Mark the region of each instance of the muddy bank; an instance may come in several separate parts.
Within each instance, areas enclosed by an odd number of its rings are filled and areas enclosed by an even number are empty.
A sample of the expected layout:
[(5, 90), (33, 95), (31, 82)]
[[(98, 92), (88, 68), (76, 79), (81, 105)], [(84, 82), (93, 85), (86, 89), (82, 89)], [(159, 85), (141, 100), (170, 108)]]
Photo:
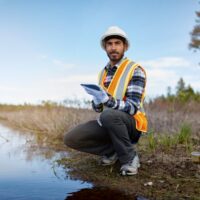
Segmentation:
[[(101, 186), (107, 187), (111, 189), (116, 189), (125, 192), (125, 194), (131, 195), (134, 200), (136, 196), (143, 196), (149, 199), (154, 199), (163, 200), (167, 199), (174, 200), (189, 199), (200, 200), (200, 167), (192, 162), (190, 156), (185, 153), (181, 147), (177, 151), (172, 154), (164, 154), (158, 152), (154, 154), (148, 154), (144, 152), (140, 153), (141, 166), (137, 175), (129, 177), (123, 177), (119, 174), (119, 170), (120, 166), (119, 163), (113, 166), (102, 167), (98, 163), (99, 158), (98, 157), (76, 152), (71, 153), (71, 157), (67, 159), (60, 160), (57, 162), (65, 167), (71, 168), (69, 172), (72, 177), (77, 178), (94, 183), (95, 186)], [(176, 157), (176, 159), (172, 158)]]

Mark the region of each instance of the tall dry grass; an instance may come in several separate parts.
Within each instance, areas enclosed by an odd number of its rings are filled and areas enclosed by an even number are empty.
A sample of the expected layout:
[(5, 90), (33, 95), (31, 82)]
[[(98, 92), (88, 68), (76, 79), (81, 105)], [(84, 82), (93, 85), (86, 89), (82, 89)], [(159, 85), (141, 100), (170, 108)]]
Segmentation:
[[(57, 143), (61, 143), (63, 139), (64, 133), (76, 125), (95, 118), (98, 117), (96, 113), (90, 109), (74, 108), (70, 108), (62, 106), (64, 105), (44, 104), (46, 105), (32, 106), (33, 105), (15, 106), (12, 105), (8, 106), (4, 105), (0, 105), (0, 121), (21, 131), (25, 132), (34, 133), (36, 138), (37, 142), (42, 144)], [(189, 126), (191, 130), (192, 137), (199, 138), (200, 134), (200, 105), (196, 102), (191, 101), (187, 103), (165, 101), (160, 99), (157, 99), (145, 105), (145, 108), (148, 116), (149, 122), (149, 132), (153, 132), (155, 136), (159, 134), (171, 135), (175, 133), (179, 133), (181, 128), (185, 125)]]
[(5, 124), (13, 128), (21, 131), (25, 133), (34, 133), (37, 142), (44, 145), (47, 144), (59, 143), (62, 142), (64, 133), (73, 127), (80, 123), (87, 121), (96, 117), (96, 113), (92, 112), (91, 110), (78, 108), (69, 108), (62, 106), (54, 106), (48, 105), (46, 106), (13, 106), (7, 106), (0, 107), (0, 121)]
[(177, 133), (179, 132), (181, 127), (185, 124), (191, 127), (191, 129), (193, 136), (199, 137), (200, 135), (200, 105), (198, 102), (192, 101), (185, 103), (177, 101), (167, 101), (160, 99), (158, 99), (145, 105), (145, 109), (147, 113), (149, 124), (149, 129), (150, 131), (155, 133), (156, 134), (160, 133), (171, 134)]

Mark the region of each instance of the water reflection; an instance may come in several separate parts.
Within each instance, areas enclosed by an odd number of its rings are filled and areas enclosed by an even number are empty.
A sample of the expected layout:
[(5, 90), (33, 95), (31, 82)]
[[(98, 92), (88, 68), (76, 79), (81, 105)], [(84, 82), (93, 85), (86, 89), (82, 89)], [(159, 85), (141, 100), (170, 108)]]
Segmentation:
[(98, 187), (93, 187), (95, 188), (90, 188), (82, 189), (79, 191), (70, 193), (69, 196), (67, 196), (65, 200), (150, 200), (142, 196), (132, 195), (127, 195), (117, 190), (110, 189), (106, 188)]
[[(74, 180), (66, 179), (66, 171), (60, 167), (54, 165), (54, 160), (56, 160), (63, 156), (66, 156), (64, 152), (57, 154), (50, 153), (49, 159), (47, 159), (43, 156), (40, 156), (41, 150), (31, 149), (27, 150), (27, 141), (30, 140), (30, 137), (23, 136), (12, 131), (0, 125), (0, 200), (15, 199), (43, 200), (47, 199), (50, 200), (65, 199), (68, 193), (77, 191), (83, 188), (89, 188), (93, 186), (88, 183), (84, 183), (78, 180)], [(44, 155), (47, 151), (49, 153), (48, 149), (42, 149)]]
[[(105, 188), (92, 188), (92, 184), (76, 180), (71, 180), (66, 173), (66, 169), (59, 165), (58, 161), (67, 156), (66, 152), (55, 153), (55, 151), (45, 148), (38, 148), (38, 146), (33, 146), (31, 142), (30, 136), (18, 134), (0, 125), (0, 200), (72, 200), (142, 200), (148, 200), (142, 197), (140, 198), (126, 195), (118, 191)], [(31, 144), (27, 146), (27, 144)]]
[(88, 189), (83, 189), (77, 192), (70, 193), (70, 195), (64, 200), (136, 200), (136, 197), (130, 195), (126, 195), (120, 192), (120, 191), (104, 188), (90, 188), (92, 189), (86, 188)]

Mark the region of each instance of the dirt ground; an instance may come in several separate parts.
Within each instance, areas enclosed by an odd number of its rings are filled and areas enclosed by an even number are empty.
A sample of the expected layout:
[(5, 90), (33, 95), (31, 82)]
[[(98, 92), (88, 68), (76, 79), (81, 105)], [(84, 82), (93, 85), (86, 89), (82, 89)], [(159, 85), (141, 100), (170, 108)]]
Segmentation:
[(129, 195), (124, 199), (140, 199), (135, 197), (141, 196), (151, 200), (200, 200), (200, 165), (193, 163), (190, 156), (183, 147), (180, 147), (167, 153), (157, 152), (147, 154), (147, 152), (140, 152), (140, 158), (141, 166), (138, 174), (134, 176), (124, 177), (119, 174), (120, 166), (118, 162), (114, 165), (105, 167), (99, 165), (99, 157), (74, 151), (71, 152), (71, 157), (56, 161), (58, 164), (68, 168), (68, 172), (72, 178), (92, 182), (95, 187), (105, 187), (111, 190), (117, 191), (115, 190), (121, 191), (125, 195)]

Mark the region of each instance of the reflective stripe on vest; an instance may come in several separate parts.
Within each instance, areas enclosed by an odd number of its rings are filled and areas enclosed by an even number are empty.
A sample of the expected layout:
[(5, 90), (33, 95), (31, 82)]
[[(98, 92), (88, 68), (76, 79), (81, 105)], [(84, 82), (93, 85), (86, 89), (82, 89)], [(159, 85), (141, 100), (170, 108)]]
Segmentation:
[[(113, 77), (111, 82), (107, 89), (104, 85), (104, 82), (107, 75), (107, 71), (103, 69), (100, 73), (99, 76), (99, 85), (101, 85), (105, 90), (109, 94), (116, 99), (124, 100), (125, 95), (129, 82), (131, 79), (134, 73), (134, 70), (138, 67), (140, 67), (143, 71), (146, 77), (146, 73), (145, 71), (139, 64), (135, 63), (134, 62), (127, 59), (124, 59), (118, 67)], [(147, 121), (145, 113), (143, 107), (143, 101), (145, 96), (145, 92), (143, 92), (141, 101), (140, 108), (134, 116), (133, 116), (136, 122), (136, 126), (137, 130), (144, 132), (147, 132)], [(145, 81), (145, 85), (146, 87), (146, 83)]]

